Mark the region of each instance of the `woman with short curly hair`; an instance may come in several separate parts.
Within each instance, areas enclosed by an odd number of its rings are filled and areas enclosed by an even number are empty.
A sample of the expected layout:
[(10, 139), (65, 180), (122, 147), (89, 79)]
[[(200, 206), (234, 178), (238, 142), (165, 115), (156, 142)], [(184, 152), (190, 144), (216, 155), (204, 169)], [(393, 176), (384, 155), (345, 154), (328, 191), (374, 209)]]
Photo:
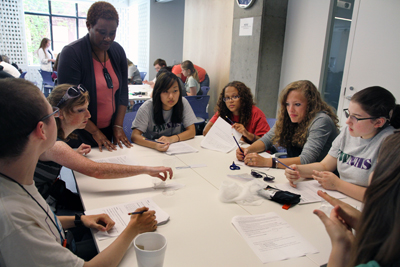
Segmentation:
[(236, 154), (238, 159), (243, 161), (250, 166), (280, 167), (284, 168), (284, 166), (276, 163), (270, 158), (264, 158), (253, 152), (261, 152), (273, 148), (273, 145), (278, 145), (287, 149), (287, 159), (280, 160), (287, 165), (292, 164), (304, 164), (321, 161), (329, 151), (331, 144), (338, 134), (338, 120), (333, 110), (327, 103), (323, 101), (315, 85), (309, 81), (305, 80), (300, 80), (289, 84), (281, 93), (280, 98), (280, 107), (276, 123), (272, 129), (259, 140), (247, 148), (242, 148), (244, 154), (238, 149)]
[(244, 83), (238, 81), (234, 81), (227, 84), (223, 89), (219, 97), (216, 108), (216, 113), (210, 120), (204, 129), (203, 134), (206, 135), (213, 125), (219, 116), (231, 124), (239, 132), (243, 135), (244, 142), (253, 143), (270, 130), (270, 128), (266, 120), (264, 113), (258, 108), (255, 105), (251, 91)]

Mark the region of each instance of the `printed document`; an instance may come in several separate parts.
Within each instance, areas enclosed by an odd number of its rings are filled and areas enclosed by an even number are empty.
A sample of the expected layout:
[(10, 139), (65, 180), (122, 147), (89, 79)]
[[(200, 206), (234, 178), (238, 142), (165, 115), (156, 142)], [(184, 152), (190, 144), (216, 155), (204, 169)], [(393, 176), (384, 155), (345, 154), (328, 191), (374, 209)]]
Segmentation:
[(297, 232), (285, 221), (280, 216), (273, 212), (265, 214), (242, 216), (236, 216), (232, 219), (232, 223), (248, 244), (263, 263), (278, 261), (307, 255), (320, 252), (314, 247)]
[(166, 154), (171, 155), (181, 154), (192, 153), (196, 153), (199, 151), (188, 144), (184, 142), (176, 142), (178, 143), (173, 143), (171, 144), (166, 152)]
[(277, 188), (284, 191), (288, 191), (296, 194), (300, 194), (301, 195), (301, 199), (299, 204), (304, 204), (316, 202), (320, 202), (322, 199), (317, 193), (318, 190), (322, 190), (326, 192), (333, 197), (338, 198), (336, 199), (341, 199), (346, 197), (346, 195), (334, 190), (328, 190), (323, 188), (317, 181), (313, 179), (314, 180), (298, 182), (296, 185), (297, 187), (296, 188), (292, 187), (289, 183), (277, 184), (276, 185)]
[(114, 157), (105, 158), (92, 160), (99, 163), (111, 163), (116, 164), (133, 165), (138, 165), (138, 163), (130, 158), (129, 157), (129, 160), (127, 156), (116, 156)]
[(234, 129), (233, 130), (232, 126), (220, 117), (218, 117), (217, 121), (213, 125), (213, 126), (204, 138), (201, 143), (202, 147), (207, 149), (214, 150), (226, 153), (228, 153), (234, 149), (238, 148), (238, 147), (233, 137), (234, 135), (238, 143), (242, 136), (242, 135)]
[(147, 198), (136, 201), (102, 208), (93, 210), (85, 211), (85, 215), (92, 215), (104, 213), (108, 214), (111, 219), (116, 223), (113, 228), (107, 232), (103, 232), (99, 231), (94, 234), (97, 239), (101, 240), (117, 236), (125, 229), (129, 222), (131, 216), (127, 214), (133, 212), (138, 208), (143, 207), (147, 207), (151, 210), (155, 210), (155, 215), (159, 225), (165, 223), (169, 220), (169, 215), (164, 211), (150, 198)]

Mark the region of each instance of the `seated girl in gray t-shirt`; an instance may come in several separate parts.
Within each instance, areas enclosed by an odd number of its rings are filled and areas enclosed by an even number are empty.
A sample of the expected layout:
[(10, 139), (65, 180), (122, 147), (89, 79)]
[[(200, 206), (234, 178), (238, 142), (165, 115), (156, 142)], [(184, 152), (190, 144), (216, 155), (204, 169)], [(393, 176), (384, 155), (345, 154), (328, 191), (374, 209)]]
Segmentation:
[[(285, 172), (286, 176), (290, 183), (294, 187), (300, 177), (305, 178), (313, 178), (319, 182), (325, 189), (339, 191), (355, 199), (362, 201), (368, 184), (368, 180), (375, 167), (380, 146), (384, 139), (400, 126), (400, 106), (396, 105), (396, 101), (393, 95), (387, 90), (378, 86), (374, 86), (365, 89), (354, 94), (350, 101), (348, 109), (343, 109), (347, 118), (346, 122), (347, 126), (343, 129), (341, 133), (334, 141), (328, 154), (320, 163), (316, 163), (298, 166), (294, 165), (289, 166), (294, 170), (286, 169)], [(340, 178), (333, 173), (337, 168)]]
[[(153, 97), (142, 105), (138, 111), (135, 119), (132, 124), (133, 131), (131, 137), (132, 142), (161, 151), (167, 151), (171, 143), (187, 140), (195, 137), (195, 127), (196, 117), (190, 105), (186, 99), (182, 97), (181, 93), (182, 89), (177, 77), (174, 73), (165, 72), (158, 77), (153, 92)], [(156, 138), (158, 141), (154, 142)]]

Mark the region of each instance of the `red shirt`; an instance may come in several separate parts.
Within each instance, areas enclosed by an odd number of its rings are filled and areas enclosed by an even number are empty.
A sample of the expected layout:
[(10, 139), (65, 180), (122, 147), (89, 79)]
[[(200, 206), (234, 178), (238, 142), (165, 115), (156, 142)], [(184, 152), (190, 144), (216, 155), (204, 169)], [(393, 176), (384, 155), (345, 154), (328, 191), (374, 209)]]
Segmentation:
[[(259, 108), (254, 105), (253, 104), (252, 111), (252, 116), (250, 122), (245, 127), (247, 131), (258, 136), (262, 136), (267, 133), (270, 129), (270, 127), (266, 119), (265, 115)], [(216, 112), (214, 116), (210, 119), (210, 122), (215, 123), (219, 116), (219, 112)], [(239, 116), (234, 116), (230, 118), (233, 122), (238, 123), (239, 121)]]
[[(180, 64), (176, 64), (178, 65), (174, 65), (172, 69), (172, 73), (176, 74), (174, 75), (180, 75), (181, 77), (181, 79), (185, 84), (186, 78), (183, 74), (182, 76), (182, 69)], [(194, 65), (194, 68), (197, 70), (199, 78), (199, 82), (200, 82), (204, 81), (206, 73), (206, 70), (196, 65)]]

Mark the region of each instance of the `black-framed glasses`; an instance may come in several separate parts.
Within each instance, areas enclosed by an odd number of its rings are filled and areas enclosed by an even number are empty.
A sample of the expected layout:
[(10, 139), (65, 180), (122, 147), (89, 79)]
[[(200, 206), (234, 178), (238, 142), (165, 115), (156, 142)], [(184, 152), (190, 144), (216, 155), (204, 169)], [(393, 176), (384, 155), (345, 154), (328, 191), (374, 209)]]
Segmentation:
[(238, 95), (230, 97), (224, 97), (223, 100), (225, 102), (232, 100), (236, 100), (240, 98), (240, 96)]
[(377, 119), (381, 117), (376, 117), (360, 118), (355, 117), (357, 116), (352, 115), (351, 116), (348, 110), (349, 109), (343, 109), (343, 110), (347, 119), (348, 118), (350, 117), (350, 119), (357, 122), (359, 121), (371, 119)]
[(252, 169), (251, 171), (251, 175), (255, 178), (263, 178), (264, 181), (272, 181), (276, 178), (275, 177), (267, 174), (263, 172)]
[(56, 106), (57, 107), (58, 107), (68, 100), (68, 99), (75, 98), (79, 97), (82, 93), (87, 92), (86, 88), (82, 87), (84, 86), (80, 84), (77, 86), (75, 86), (69, 87), (64, 95)]

